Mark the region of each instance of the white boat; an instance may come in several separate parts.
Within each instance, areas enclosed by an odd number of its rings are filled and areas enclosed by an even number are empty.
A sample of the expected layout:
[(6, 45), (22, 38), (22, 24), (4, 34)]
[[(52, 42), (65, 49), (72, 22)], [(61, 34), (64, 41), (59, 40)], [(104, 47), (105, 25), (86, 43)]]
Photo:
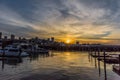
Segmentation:
[(28, 52), (24, 52), (22, 51), (18, 48), (11, 45), (10, 45), (6, 47), (5, 48), (4, 50), (0, 50), (1, 54), (0, 52), (0, 55), (9, 56), (15, 56), (15, 57), (19, 56), (23, 57), (21, 56), (26, 56), (30, 55), (26, 53)]
[(26, 44), (20, 44), (20, 48), (24, 51), (28, 52), (28, 53), (32, 52), (39, 53), (49, 53), (49, 51), (45, 49), (38, 47), (38, 45)]

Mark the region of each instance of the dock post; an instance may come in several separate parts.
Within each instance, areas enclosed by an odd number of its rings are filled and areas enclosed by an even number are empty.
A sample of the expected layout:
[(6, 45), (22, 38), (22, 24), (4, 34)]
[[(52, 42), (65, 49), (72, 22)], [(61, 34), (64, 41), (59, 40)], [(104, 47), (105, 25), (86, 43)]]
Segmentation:
[(4, 70), (4, 58), (2, 61), (2, 70)]
[(97, 63), (96, 58), (96, 49), (95, 51), (94, 55), (95, 53), (95, 59), (94, 57), (95, 61), (95, 68), (97, 68), (97, 64), (96, 61)]
[(107, 80), (107, 75), (106, 70), (106, 66), (105, 59), (106, 61), (105, 54), (105, 50), (103, 54), (104, 56), (104, 68), (105, 80)]
[(88, 57), (90, 63), (90, 55), (91, 53), (89, 48), (88, 53)]
[(93, 63), (92, 53), (93, 54), (92, 48), (90, 53), (91, 59), (91, 63)]
[(22, 51), (23, 50), (19, 49), (19, 53), (18, 57), (22, 56), (21, 55)]
[(5, 55), (5, 49), (3, 47), (3, 52), (2, 57), (6, 56)]
[[(99, 77), (101, 74), (101, 70), (100, 65), (100, 61), (98, 59), (98, 65), (99, 73)], [(98, 48), (98, 58), (100, 58), (100, 50)]]

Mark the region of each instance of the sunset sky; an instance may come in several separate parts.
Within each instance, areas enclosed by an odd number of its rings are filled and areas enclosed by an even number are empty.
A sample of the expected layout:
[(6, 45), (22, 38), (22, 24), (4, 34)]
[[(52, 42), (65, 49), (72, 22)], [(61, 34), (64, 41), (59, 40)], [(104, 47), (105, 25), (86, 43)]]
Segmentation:
[(89, 43), (93, 42), (96, 43), (101, 42), (99, 43), (116, 44), (120, 44), (120, 0), (0, 0), (0, 32), (3, 32), (4, 35), (16, 34), (14, 35), (22, 37), (24, 36), (29, 38), (37, 36), (37, 37), (41, 38), (54, 37), (58, 40), (64, 41), (69, 40), (73, 42), (77, 40), (78, 41)]

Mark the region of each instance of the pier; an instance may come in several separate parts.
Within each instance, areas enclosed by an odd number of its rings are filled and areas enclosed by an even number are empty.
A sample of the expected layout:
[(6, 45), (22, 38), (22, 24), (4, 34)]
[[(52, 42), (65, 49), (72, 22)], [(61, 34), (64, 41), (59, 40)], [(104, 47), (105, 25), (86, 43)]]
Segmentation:
[[(96, 58), (98, 60), (99, 74), (100, 72), (100, 61), (104, 63), (105, 74), (106, 76), (106, 70), (105, 67), (106, 69), (106, 64), (112, 64), (113, 66), (113, 70), (116, 74), (120, 75), (120, 56), (119, 47), (115, 47), (117, 48), (113, 47), (112, 50), (100, 48), (96, 47), (98, 48), (90, 48), (88, 52), (89, 58), (91, 57), (95, 58), (95, 67), (96, 65)], [(117, 52), (117, 54), (112, 54), (109, 52)], [(107, 80), (106, 78), (105, 80)]]

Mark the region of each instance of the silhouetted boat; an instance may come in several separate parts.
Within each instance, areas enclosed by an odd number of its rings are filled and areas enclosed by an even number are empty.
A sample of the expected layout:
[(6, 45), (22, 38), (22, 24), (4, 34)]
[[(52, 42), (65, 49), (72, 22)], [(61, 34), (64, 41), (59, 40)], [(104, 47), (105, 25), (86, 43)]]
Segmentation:
[(1, 49), (0, 52), (0, 56), (7, 56), (20, 57), (28, 56), (30, 55), (26, 53), (28, 52), (21, 51), (19, 48), (15, 47), (14, 47), (11, 45), (8, 46), (4, 48), (6, 49)]
[(24, 51), (30, 53), (49, 53), (49, 50), (47, 50), (43, 48), (38, 47), (38, 45), (26, 44), (20, 44), (20, 48)]

